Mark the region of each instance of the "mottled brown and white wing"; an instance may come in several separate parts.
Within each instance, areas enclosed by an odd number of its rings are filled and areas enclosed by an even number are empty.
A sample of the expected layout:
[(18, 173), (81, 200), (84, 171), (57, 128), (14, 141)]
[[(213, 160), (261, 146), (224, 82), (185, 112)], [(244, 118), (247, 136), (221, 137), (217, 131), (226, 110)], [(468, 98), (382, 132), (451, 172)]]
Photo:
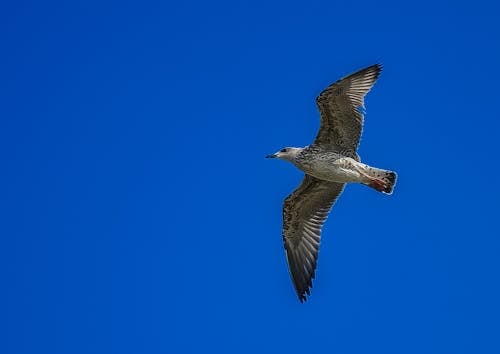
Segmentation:
[(380, 74), (382, 67), (380, 64), (375, 64), (354, 73), (339, 80), (327, 88), (315, 99), (319, 109), (321, 121), (319, 131), (313, 144), (320, 146), (331, 148), (339, 148), (346, 156), (357, 157), (356, 152), (360, 139), (364, 117), (363, 111), (364, 107), (364, 98), (374, 84)]
[(344, 188), (344, 184), (320, 180), (306, 174), (299, 187), (285, 199), (283, 206), (283, 236), (289, 270), (295, 288), (300, 301), (303, 302), (310, 293), (309, 289), (312, 285), (316, 267), (322, 227), (333, 204)]

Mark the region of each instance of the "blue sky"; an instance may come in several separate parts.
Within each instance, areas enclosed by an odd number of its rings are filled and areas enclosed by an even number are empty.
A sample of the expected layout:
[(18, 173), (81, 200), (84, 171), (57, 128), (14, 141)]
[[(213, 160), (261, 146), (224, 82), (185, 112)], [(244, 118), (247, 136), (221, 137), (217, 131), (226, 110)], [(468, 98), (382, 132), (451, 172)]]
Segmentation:
[[(498, 135), (500, 118), (497, 110), (500, 52), (499, 5), (478, 1), (471, 3), (415, 2), (411, 4), (384, 2), (117, 2), (18, 2), (2, 5), (0, 24), (1, 64), (0, 75), (0, 153), (2, 166), (0, 270), (2, 289), (0, 352), (5, 353), (253, 353), (257, 352), (394, 353), (500, 353), (500, 315), (498, 198)], [(316, 279), (308, 302), (299, 304), (289, 278), (281, 237), (281, 201), (301, 182), (302, 174), (291, 165), (263, 158), (284, 146), (303, 146), (311, 143), (320, 122), (313, 98), (327, 85), (349, 72), (377, 62), (384, 64), (384, 72), (366, 99), (367, 116), (359, 154), (366, 163), (398, 171), (399, 179), (394, 195), (387, 197), (361, 185), (348, 186), (325, 224)]]

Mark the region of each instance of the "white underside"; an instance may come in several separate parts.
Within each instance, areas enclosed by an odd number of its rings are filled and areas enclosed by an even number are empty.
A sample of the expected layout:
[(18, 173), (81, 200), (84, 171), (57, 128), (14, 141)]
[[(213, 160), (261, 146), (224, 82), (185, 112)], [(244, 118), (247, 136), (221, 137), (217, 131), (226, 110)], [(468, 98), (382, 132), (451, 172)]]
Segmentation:
[(346, 157), (335, 160), (334, 162), (328, 161), (318, 160), (306, 169), (303, 170), (308, 174), (319, 179), (333, 182), (344, 183), (354, 182), (361, 183), (367, 182), (369, 179), (367, 172), (370, 167), (351, 158)]

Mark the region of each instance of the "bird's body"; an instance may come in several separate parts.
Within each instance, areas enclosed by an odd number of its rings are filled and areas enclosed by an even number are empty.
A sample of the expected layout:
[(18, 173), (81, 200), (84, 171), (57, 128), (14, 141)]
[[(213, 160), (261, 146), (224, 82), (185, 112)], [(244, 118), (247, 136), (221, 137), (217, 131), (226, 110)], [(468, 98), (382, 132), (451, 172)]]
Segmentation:
[(304, 172), (321, 180), (344, 183), (351, 182), (361, 182), (361, 175), (356, 167), (362, 164), (351, 158), (343, 156), (337, 152), (333, 151), (314, 149), (313, 151), (307, 146), (297, 157), (293, 163), (297, 167)]
[(313, 144), (303, 148), (290, 147), (268, 156), (289, 161), (305, 173), (304, 179), (299, 187), (285, 199), (283, 206), (283, 236), (289, 270), (300, 301), (304, 301), (309, 294), (316, 267), (322, 226), (326, 219), (331, 208), (343, 190), (346, 183), (362, 183), (380, 192), (391, 194), (397, 177), (394, 172), (369, 166), (361, 162), (357, 151), (363, 124), (364, 97), (371, 88), (380, 74), (381, 66), (376, 64), (354, 73), (332, 84), (319, 95), (316, 100), (321, 116), (321, 126)]
[(309, 147), (305, 147), (292, 162), (294, 165), (307, 174), (321, 180), (333, 182), (348, 183), (348, 182), (369, 184), (375, 176), (378, 169), (371, 167), (352, 158), (343, 155), (335, 151), (329, 150), (324, 150)]

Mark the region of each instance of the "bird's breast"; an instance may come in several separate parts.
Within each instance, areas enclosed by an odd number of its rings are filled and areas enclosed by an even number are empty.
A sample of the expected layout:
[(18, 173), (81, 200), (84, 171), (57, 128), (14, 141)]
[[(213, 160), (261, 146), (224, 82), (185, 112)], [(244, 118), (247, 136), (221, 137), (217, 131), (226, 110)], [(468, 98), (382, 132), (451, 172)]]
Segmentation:
[(298, 167), (304, 172), (319, 179), (334, 182), (346, 183), (349, 182), (356, 182), (360, 181), (360, 175), (355, 165), (357, 162), (351, 158), (340, 156), (336, 154), (324, 154), (322, 155), (318, 155), (311, 158), (307, 161), (299, 166)]

